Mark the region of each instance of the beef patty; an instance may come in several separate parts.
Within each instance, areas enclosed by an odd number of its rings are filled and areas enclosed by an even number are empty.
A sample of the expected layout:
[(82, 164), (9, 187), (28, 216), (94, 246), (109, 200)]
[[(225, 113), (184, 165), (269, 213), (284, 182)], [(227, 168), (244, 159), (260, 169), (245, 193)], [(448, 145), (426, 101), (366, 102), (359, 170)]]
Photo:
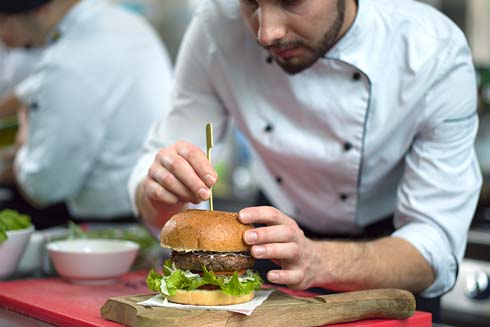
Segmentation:
[(211, 252), (200, 252), (196, 251), (192, 252), (181, 252), (173, 251), (171, 257), (171, 261), (173, 261), (177, 267), (184, 270), (199, 271), (203, 271), (202, 266), (205, 266), (207, 270), (216, 272), (229, 271), (231, 272), (245, 269), (252, 268), (254, 264), (254, 258), (250, 256), (250, 254), (246, 252), (229, 253)]

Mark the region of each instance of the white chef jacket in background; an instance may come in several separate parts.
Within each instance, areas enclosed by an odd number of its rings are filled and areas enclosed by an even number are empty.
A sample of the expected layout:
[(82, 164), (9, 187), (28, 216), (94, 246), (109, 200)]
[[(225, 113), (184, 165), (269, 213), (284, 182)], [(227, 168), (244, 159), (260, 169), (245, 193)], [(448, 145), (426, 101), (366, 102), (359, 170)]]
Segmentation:
[(36, 72), (15, 89), (18, 95), (29, 109), (29, 136), (27, 144), (21, 148), (15, 162), (18, 182), (30, 197), (42, 204), (49, 204), (65, 201), (71, 214), (77, 218), (113, 218), (132, 214), (130, 201), (126, 186), (130, 172), (141, 152), (143, 141), (151, 123), (158, 119), (167, 108), (172, 78), (171, 64), (158, 36), (142, 18), (98, 0), (84, 0), (79, 3), (64, 17), (52, 42), (47, 48)]
[(40, 50), (14, 49), (7, 49), (0, 43), (0, 97), (4, 96), (13, 90), (15, 86), (27, 77), (31, 73), (39, 59), (41, 51)]
[(216, 139), (222, 137), (231, 115), (247, 137), (260, 161), (258, 165), (258, 181), (273, 204), (314, 232), (330, 234), (359, 232), (364, 227), (394, 213), (395, 236), (405, 239), (415, 246), (434, 269), (436, 276), (434, 283), (420, 295), (433, 297), (448, 291), (454, 284), (458, 265), (464, 254), (467, 230), (476, 206), (481, 185), (481, 176), (473, 147), (477, 127), (475, 75), (470, 52), (462, 32), (447, 18), (428, 6), (410, 0), (359, 0), (359, 10), (353, 26), (331, 51), (310, 68), (294, 76), (285, 74), (276, 64), (267, 62), (268, 53), (258, 45), (239, 14), (238, 2), (225, 0), (203, 1), (186, 35), (177, 62), (173, 108), (168, 117), (153, 128), (144, 155), (133, 172), (129, 186), (133, 198), (138, 183), (144, 178), (157, 150), (182, 139), (205, 147), (204, 126), (207, 121), (213, 122)]

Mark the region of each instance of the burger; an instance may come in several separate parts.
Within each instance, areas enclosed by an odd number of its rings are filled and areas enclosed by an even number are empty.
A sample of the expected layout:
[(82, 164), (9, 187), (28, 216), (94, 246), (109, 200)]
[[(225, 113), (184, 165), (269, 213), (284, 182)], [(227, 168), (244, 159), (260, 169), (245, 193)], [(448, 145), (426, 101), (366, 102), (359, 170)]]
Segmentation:
[(164, 226), (160, 232), (161, 247), (173, 249), (170, 259), (165, 262), (161, 275), (152, 270), (147, 277), (147, 284), (150, 290), (161, 293), (169, 301), (183, 304), (202, 305), (226, 305), (242, 303), (249, 301), (254, 298), (254, 290), (260, 289), (262, 280), (258, 273), (252, 270), (254, 260), (249, 251), (249, 247), (243, 241), (243, 233), (254, 226), (241, 224), (236, 213), (219, 211), (187, 210), (173, 216)]

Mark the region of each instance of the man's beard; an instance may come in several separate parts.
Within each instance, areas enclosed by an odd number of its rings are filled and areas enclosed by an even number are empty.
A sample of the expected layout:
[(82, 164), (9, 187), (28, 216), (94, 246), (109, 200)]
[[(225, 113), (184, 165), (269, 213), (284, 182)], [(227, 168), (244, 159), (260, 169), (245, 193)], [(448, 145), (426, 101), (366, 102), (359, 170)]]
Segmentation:
[(316, 44), (308, 44), (300, 40), (296, 40), (288, 42), (283, 42), (279, 41), (272, 45), (267, 47), (267, 49), (283, 50), (286, 49), (300, 47), (307, 49), (312, 55), (302, 60), (294, 57), (291, 59), (283, 61), (276, 58), (273, 58), (281, 68), (287, 73), (292, 75), (300, 72), (310, 67), (314, 64), (330, 50), (336, 43), (344, 21), (345, 13), (345, 0), (337, 0), (337, 13), (334, 22), (328, 31), (324, 35), (320, 42)]

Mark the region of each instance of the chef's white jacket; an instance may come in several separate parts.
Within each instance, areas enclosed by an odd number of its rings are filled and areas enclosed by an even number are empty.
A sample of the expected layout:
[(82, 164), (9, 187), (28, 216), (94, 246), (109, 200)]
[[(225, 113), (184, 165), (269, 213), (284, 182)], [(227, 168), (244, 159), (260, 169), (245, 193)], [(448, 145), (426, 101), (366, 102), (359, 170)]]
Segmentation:
[(294, 76), (288, 75), (277, 65), (268, 61), (268, 53), (258, 45), (239, 14), (238, 1), (203, 1), (185, 37), (176, 69), (176, 87), (173, 98), (173, 108), (168, 118), (153, 128), (143, 157), (134, 171), (129, 185), (133, 196), (137, 185), (144, 177), (157, 149), (171, 144), (181, 138), (205, 147), (204, 126), (207, 121), (213, 122), (216, 140), (221, 139), (231, 116), (248, 138), (254, 151), (261, 161), (258, 180), (267, 195), (276, 206), (305, 226), (320, 233), (351, 233), (394, 213), (395, 237), (406, 239), (418, 249), (436, 272), (436, 280), (422, 295), (429, 297), (440, 295), (452, 287), (465, 250), (466, 234), (475, 209), (481, 185), (481, 177), (473, 146), (477, 128), (475, 75), (469, 48), (461, 31), (446, 17), (426, 5), (407, 0), (360, 0), (358, 12), (353, 25), (335, 47), (310, 68)]
[(0, 46), (0, 97), (5, 95), (12, 91), (18, 83), (25, 79), (34, 68), (40, 55), (40, 50), (8, 49), (1, 45)]
[(65, 201), (72, 215), (79, 218), (109, 219), (132, 214), (130, 199), (126, 185), (132, 168), (140, 155), (145, 136), (151, 123), (158, 119), (169, 106), (168, 101), (173, 77), (170, 60), (157, 34), (142, 17), (135, 15), (99, 0), (85, 0), (80, 2), (67, 13), (54, 33), (34, 74), (16, 88), (16, 92), (29, 109), (29, 135), (27, 144), (21, 148), (15, 162), (17, 180), (29, 197), (42, 204), (48, 204)]

